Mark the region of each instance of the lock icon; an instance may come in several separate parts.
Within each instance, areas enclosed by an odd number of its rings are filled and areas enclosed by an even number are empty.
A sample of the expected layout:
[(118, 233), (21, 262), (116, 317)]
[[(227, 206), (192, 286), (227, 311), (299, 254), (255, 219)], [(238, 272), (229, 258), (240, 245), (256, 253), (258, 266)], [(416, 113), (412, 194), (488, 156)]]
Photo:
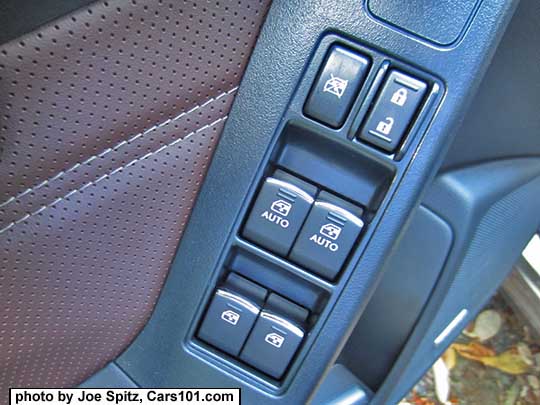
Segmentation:
[(394, 92), (391, 98), (391, 102), (399, 106), (403, 106), (405, 103), (407, 99), (407, 89), (403, 88), (400, 88)]
[(390, 117), (386, 117), (386, 119), (382, 121), (381, 121), (377, 124), (376, 131), (377, 131), (387, 136), (390, 132), (394, 123), (394, 119)]

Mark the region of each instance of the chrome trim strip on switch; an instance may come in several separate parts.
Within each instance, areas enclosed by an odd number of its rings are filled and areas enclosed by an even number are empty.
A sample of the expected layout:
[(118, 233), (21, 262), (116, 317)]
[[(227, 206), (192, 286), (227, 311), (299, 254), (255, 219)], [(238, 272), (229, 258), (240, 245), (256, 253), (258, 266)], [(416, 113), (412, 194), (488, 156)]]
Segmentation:
[(260, 315), (261, 318), (265, 318), (270, 320), (276, 323), (284, 328), (288, 331), (293, 333), (298, 336), (302, 338), (304, 335), (304, 331), (298, 327), (287, 320), (279, 316), (263, 311)]
[(316, 201), (314, 205), (319, 206), (327, 210), (332, 212), (336, 212), (347, 220), (355, 224), (361, 228), (364, 226), (364, 222), (358, 217), (354, 215), (348, 211), (344, 209), (339, 206), (326, 202), (322, 201)]
[(290, 189), (299, 195), (304, 199), (310, 204), (314, 203), (314, 198), (303, 190), (295, 185), (272, 177), (270, 177), (266, 179), (267, 182), (278, 186), (281, 188), (282, 187), (286, 189)]
[(219, 289), (216, 291), (216, 295), (218, 295), (236, 302), (244, 307), (254, 314), (256, 315), (259, 314), (259, 308), (258, 308), (249, 301), (234, 293), (229, 292), (223, 289)]

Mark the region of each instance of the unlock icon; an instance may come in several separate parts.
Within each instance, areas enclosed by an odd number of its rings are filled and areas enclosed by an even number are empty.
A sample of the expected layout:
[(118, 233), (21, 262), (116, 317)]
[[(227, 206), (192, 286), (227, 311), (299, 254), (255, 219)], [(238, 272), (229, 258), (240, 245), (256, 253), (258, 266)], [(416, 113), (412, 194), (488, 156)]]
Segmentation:
[(380, 121), (377, 125), (376, 127), (376, 131), (382, 134), (387, 135), (391, 132), (392, 127), (394, 123), (394, 119), (390, 117), (386, 117), (385, 120)]
[(403, 88), (400, 88), (394, 92), (391, 98), (391, 102), (401, 107), (402, 106), (404, 105), (407, 99), (407, 89)]

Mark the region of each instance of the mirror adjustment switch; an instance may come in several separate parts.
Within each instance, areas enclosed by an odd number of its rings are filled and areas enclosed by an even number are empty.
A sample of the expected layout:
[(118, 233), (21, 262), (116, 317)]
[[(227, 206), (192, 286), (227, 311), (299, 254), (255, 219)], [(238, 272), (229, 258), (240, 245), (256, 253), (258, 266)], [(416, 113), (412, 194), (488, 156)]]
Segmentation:
[(370, 63), (367, 57), (357, 54), (341, 46), (334, 45), (330, 50), (326, 59), (313, 85), (304, 107), (304, 113), (308, 116), (329, 126), (335, 128), (342, 126), (346, 119), (353, 103), (366, 76)]
[(267, 178), (258, 195), (249, 216), (243, 231), (243, 236), (275, 253), (283, 256), (287, 255), (312, 205), (317, 190), (314, 186), (278, 170), (273, 177)]
[(199, 338), (208, 343), (233, 356), (238, 355), (260, 312), (262, 303), (255, 299), (246, 297), (225, 287), (217, 289), (204, 317), (198, 333)]
[(374, 105), (360, 131), (359, 138), (388, 152), (393, 152), (397, 147), (406, 133), (427, 89), (426, 83), (403, 73), (393, 70), (387, 78), (380, 92)]
[[(301, 343), (305, 333), (302, 325), (299, 320), (307, 318), (308, 311), (301, 307), (274, 294), (270, 294), (266, 307), (261, 313), (250, 335), (240, 356), (242, 360), (259, 370), (277, 379), (282, 377)], [(274, 312), (275, 307), (279, 307), (288, 314)], [(290, 313), (299, 315), (294, 318), (288, 317)], [(275, 304), (268, 307), (269, 302)]]
[(290, 256), (291, 260), (328, 279), (333, 280), (343, 265), (364, 225), (361, 217), (361, 209), (326, 193), (321, 192), (320, 199), (316, 201), (295, 243)]

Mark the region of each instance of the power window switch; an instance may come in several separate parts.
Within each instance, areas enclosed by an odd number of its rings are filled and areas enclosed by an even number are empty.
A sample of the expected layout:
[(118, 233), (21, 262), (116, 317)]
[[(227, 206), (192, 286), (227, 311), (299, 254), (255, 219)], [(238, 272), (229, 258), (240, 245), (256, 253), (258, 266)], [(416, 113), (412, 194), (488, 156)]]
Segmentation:
[(322, 191), (319, 198), (315, 203), (296, 241), (289, 257), (295, 262), (313, 271), (327, 279), (333, 280), (341, 269), (364, 225), (361, 218), (362, 210), (357, 207)]
[[(261, 313), (250, 335), (240, 356), (241, 359), (255, 368), (277, 379), (281, 378), (287, 369), (293, 357), (297, 351), (304, 337), (305, 332), (301, 321), (307, 319), (308, 311), (272, 293), (264, 309)], [(277, 314), (276, 309), (283, 312)]]
[[(256, 320), (260, 313), (262, 304), (267, 291), (256, 285), (256, 289), (264, 291), (263, 295), (256, 296), (248, 296), (233, 290), (226, 286), (217, 289), (204, 317), (198, 333), (199, 338), (217, 348), (233, 356), (238, 355)], [(242, 279), (240, 283), (247, 284), (245, 283), (254, 284), (246, 280)], [(236, 282), (230, 284), (239, 285)], [(240, 279), (237, 275), (236, 278)]]
[(276, 171), (275, 175), (266, 179), (252, 208), (243, 231), (243, 236), (275, 253), (283, 256), (287, 255), (310, 209), (317, 191), (316, 187), (282, 171)]

